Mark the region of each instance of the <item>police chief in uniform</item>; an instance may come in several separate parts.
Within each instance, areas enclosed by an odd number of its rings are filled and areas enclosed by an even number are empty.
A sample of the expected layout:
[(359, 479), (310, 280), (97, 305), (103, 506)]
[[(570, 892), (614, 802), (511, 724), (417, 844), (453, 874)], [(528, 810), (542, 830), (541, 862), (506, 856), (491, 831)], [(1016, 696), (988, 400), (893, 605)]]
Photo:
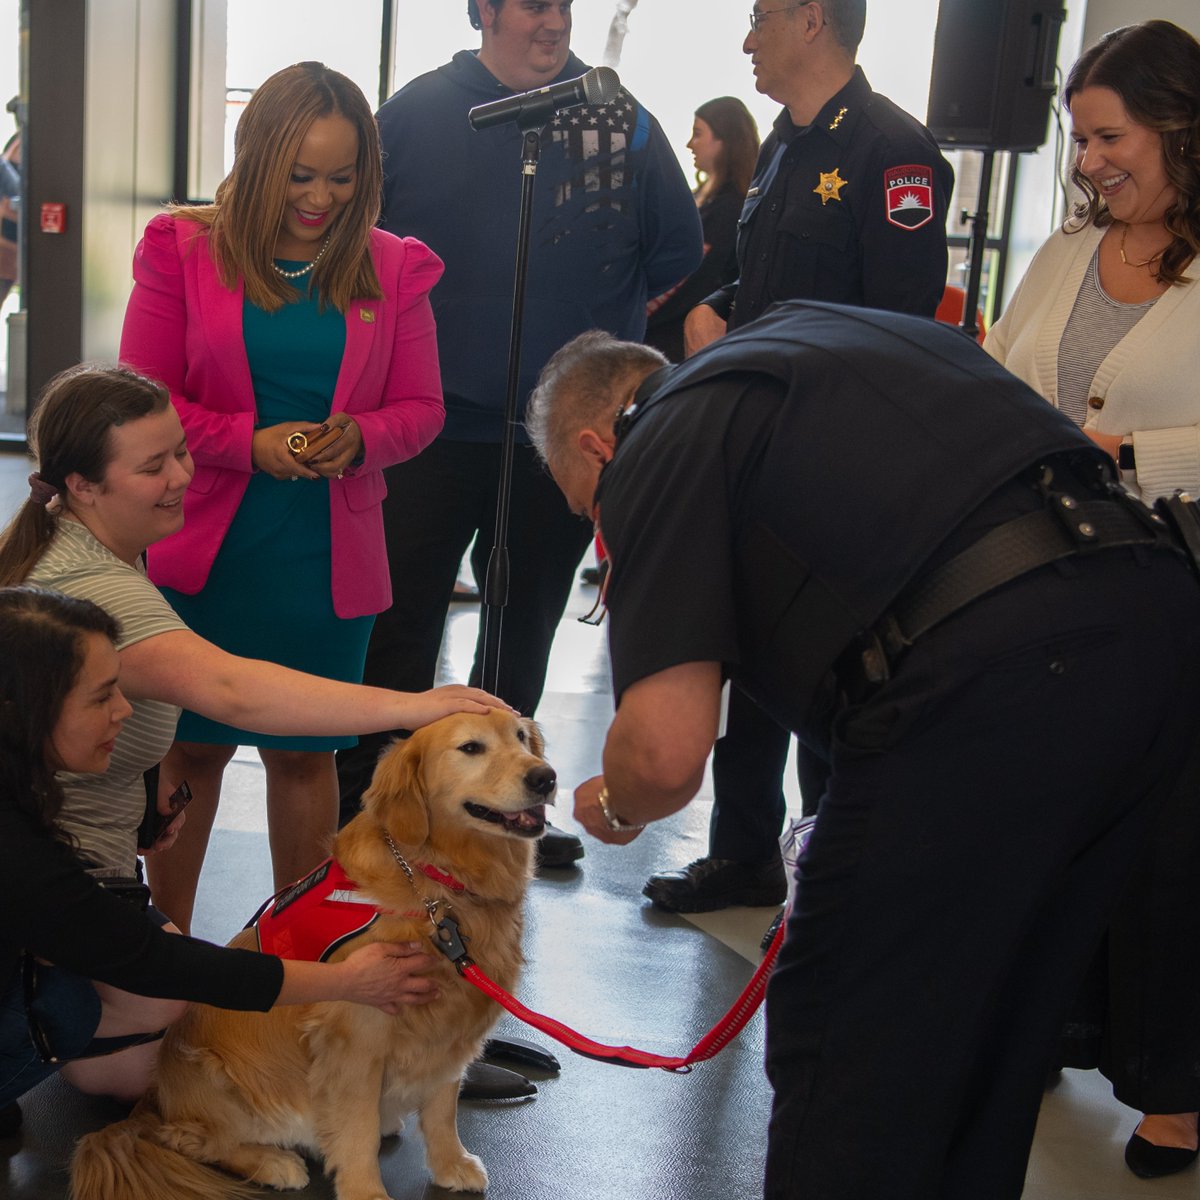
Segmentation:
[[(775, 301), (813, 299), (933, 317), (943, 296), (947, 273), (946, 215), (955, 176), (932, 135), (919, 121), (873, 89), (854, 58), (864, 30), (866, 0), (838, 0), (778, 7), (778, 0), (765, 0), (756, 7), (743, 49), (753, 60), (757, 88), (784, 105), (763, 145), (739, 223), (739, 280), (709, 297), (688, 319), (689, 351), (757, 318)], [(782, 785), (790, 741), (788, 734), (739, 692), (730, 697), (729, 734), (720, 744), (713, 762), (715, 797), (708, 856), (684, 869), (653, 875), (644, 890), (657, 904), (678, 911), (695, 911), (734, 905), (780, 903), (786, 887), (778, 840), (787, 810)], [(799, 761), (805, 812), (814, 811), (826, 771), (818, 756), (800, 746)]]
[(596, 520), (611, 559), (608, 600), (616, 714), (606, 737), (602, 774), (578, 787), (574, 814), (589, 833), (614, 844), (685, 805), (699, 789), (717, 730), (722, 680), (729, 679), (829, 760), (831, 769), (768, 995), (766, 1068), (775, 1091), (764, 1191), (769, 1200), (1010, 1200), (1020, 1195), (1048, 1062), (1066, 1009), (1152, 816), (1184, 764), (1200, 693), (1200, 586), (1150, 511), (1111, 486), (1113, 463), (1070, 422), (953, 328), (904, 315), (793, 300), (669, 370), (656, 351), (594, 332), (573, 340), (548, 362), (526, 416), (534, 442), (572, 509)]

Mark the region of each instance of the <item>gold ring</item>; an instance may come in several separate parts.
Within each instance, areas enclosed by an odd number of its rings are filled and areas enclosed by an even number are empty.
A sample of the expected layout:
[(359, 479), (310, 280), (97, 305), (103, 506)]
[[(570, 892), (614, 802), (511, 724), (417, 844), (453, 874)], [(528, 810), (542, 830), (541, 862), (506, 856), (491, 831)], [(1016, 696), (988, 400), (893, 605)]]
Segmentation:
[(305, 434), (301, 432), (295, 432), (287, 437), (286, 443), (290, 452), (294, 454), (302, 452), (308, 447), (308, 440)]

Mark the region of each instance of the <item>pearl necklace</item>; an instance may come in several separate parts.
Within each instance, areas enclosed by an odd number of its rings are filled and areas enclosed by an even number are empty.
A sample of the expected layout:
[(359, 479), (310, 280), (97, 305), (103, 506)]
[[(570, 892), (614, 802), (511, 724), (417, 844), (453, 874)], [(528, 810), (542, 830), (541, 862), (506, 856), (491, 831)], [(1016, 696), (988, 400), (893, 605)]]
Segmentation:
[(295, 270), (285, 270), (281, 268), (274, 262), (272, 264), (273, 268), (278, 275), (284, 279), (293, 280), (301, 278), (313, 270), (324, 254), (329, 242), (327, 236), (316, 256), (302, 268)]
[(1152, 256), (1141, 262), (1132, 262), (1126, 257), (1125, 246), (1129, 225), (1124, 223), (1119, 246), (1119, 252), (1122, 263), (1131, 267), (1138, 268), (1148, 266), (1161, 258), (1165, 251), (1165, 247)]

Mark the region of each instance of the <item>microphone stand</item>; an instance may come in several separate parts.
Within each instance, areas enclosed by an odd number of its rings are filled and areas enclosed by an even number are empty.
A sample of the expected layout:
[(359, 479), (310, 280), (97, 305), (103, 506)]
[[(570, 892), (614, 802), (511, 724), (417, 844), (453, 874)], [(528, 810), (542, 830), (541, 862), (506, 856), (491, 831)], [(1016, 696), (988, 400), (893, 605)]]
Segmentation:
[(976, 339), (980, 331), (978, 324), (978, 301), (980, 290), (989, 218), (988, 206), (990, 199), (994, 159), (994, 151), (989, 149), (982, 152), (980, 178), (975, 212), (970, 219), (972, 228), (968, 251), (968, 273), (960, 327), (971, 339)]
[(521, 153), (521, 185), (516, 262), (509, 347), (507, 387), (493, 545), (489, 559), (483, 595), (483, 659), (481, 676), (483, 688), (498, 694), (499, 660), (504, 612), (508, 599), (510, 568), (507, 541), (515, 437), (516, 433), (522, 333), (534, 186), (541, 145), (540, 134), (546, 119), (545, 114), (537, 114), (517, 123), (523, 134)]

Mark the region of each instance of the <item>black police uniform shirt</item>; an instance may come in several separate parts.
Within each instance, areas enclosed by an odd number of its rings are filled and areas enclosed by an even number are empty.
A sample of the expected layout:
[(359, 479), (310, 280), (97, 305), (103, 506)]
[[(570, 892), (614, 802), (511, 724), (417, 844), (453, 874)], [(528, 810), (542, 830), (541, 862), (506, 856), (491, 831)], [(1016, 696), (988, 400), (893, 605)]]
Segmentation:
[(785, 107), (764, 143), (738, 225), (739, 280), (705, 300), (735, 329), (760, 316), (770, 304), (787, 299), (812, 299), (932, 316), (943, 296), (947, 273), (946, 216), (955, 175), (927, 129), (885, 97), (873, 92), (860, 67), (849, 81), (823, 108), (809, 127), (796, 127)]
[(599, 525), (612, 562), (607, 594), (615, 697), (638, 680), (686, 662), (715, 661), (781, 724), (805, 734), (811, 696), (835, 659), (859, 631), (872, 627), (899, 593), (953, 539), (955, 551), (979, 536), (957, 537), (958, 530), (1005, 485), (1041, 456), (1070, 450), (1100, 462), (1105, 457), (1071, 422), (954, 329), (911, 316), (792, 300), (679, 365), (653, 374), (639, 389), (635, 414), (598, 486)]

